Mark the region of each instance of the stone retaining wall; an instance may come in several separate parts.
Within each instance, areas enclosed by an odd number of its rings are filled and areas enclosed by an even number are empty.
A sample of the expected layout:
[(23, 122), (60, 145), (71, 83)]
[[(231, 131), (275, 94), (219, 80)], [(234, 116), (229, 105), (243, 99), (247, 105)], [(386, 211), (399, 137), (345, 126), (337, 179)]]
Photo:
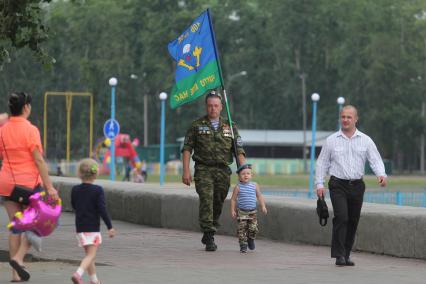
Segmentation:
[[(100, 180), (96, 183), (104, 187), (108, 211), (113, 219), (151, 226), (178, 229), (198, 231), (198, 197), (193, 187), (186, 190), (183, 185), (169, 185), (162, 187), (157, 185), (114, 182)], [(363, 209), (354, 249), (376, 253), (396, 256), (426, 259), (426, 208), (421, 208), (373, 204), (364, 203)], [(297, 198), (265, 196), (268, 212), (265, 217), (259, 212), (259, 236), (274, 240), (320, 245), (329, 245), (331, 240), (331, 218), (327, 227), (320, 227), (315, 210), (317, 201)], [(71, 211), (70, 198), (70, 193), (72, 186), (78, 184), (80, 180), (73, 178), (62, 178), (54, 177), (53, 180), (59, 189), (65, 211)], [(225, 204), (220, 222), (222, 226), (218, 233), (230, 235), (236, 234), (236, 221), (230, 217), (229, 208), (229, 194)], [(331, 204), (328, 202), (331, 212)]]

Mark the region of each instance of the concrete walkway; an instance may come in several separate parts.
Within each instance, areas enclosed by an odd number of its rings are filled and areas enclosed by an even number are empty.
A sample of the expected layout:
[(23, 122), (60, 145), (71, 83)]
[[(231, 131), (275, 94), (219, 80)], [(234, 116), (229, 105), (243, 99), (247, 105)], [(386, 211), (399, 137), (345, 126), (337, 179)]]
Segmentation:
[[(256, 251), (240, 255), (237, 238), (220, 235), (216, 237), (219, 248), (217, 252), (205, 252), (200, 242), (201, 234), (187, 231), (172, 230), (135, 225), (126, 222), (112, 221), (119, 234), (113, 239), (109, 239), (104, 232), (104, 241), (98, 253), (97, 262), (98, 275), (103, 284), (146, 283), (299, 283), (411, 283), (415, 284), (426, 283), (426, 262), (421, 260), (405, 259), (362, 253), (353, 253), (353, 259), (356, 263), (355, 267), (337, 268), (329, 255), (329, 248), (276, 242), (264, 239), (256, 241)], [(42, 253), (33, 253), (40, 258), (52, 261), (36, 261), (26, 264), (31, 275), (30, 283), (38, 284), (53, 283), (71, 283), (70, 276), (76, 269), (84, 252), (77, 245), (74, 233), (74, 222), (72, 214), (64, 213), (61, 219), (61, 225), (52, 235), (45, 239)], [(4, 210), (0, 208), (0, 250), (7, 251), (7, 232), (5, 228), (7, 221)], [(8, 264), (3, 257), (0, 267), (0, 283), (8, 283), (11, 278)]]

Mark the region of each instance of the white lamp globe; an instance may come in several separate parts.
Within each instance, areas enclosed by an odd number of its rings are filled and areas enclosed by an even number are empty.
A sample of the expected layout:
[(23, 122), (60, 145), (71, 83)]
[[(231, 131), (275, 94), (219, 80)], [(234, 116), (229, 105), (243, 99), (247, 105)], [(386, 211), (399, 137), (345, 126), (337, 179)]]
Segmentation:
[(166, 100), (167, 98), (167, 93), (163, 92), (159, 94), (160, 101), (161, 100)]
[(312, 101), (316, 102), (319, 101), (320, 97), (320, 95), (316, 93), (313, 93), (311, 97)]
[(339, 97), (337, 98), (337, 102), (339, 105), (343, 105), (345, 102), (345, 98), (343, 97)]
[(117, 78), (113, 77), (112, 76), (109, 80), (109, 85), (112, 86), (116, 86), (118, 82)]

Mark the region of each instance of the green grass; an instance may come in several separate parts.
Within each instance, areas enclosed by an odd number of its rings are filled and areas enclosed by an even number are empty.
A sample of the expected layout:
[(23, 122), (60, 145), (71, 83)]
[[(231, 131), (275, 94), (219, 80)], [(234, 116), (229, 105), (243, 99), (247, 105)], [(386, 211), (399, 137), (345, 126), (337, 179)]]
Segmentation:
[[(299, 190), (307, 189), (309, 185), (309, 175), (256, 175), (252, 178), (262, 187), (282, 189), (294, 189)], [(426, 178), (419, 176), (391, 176), (388, 180), (388, 186), (384, 189), (387, 191), (423, 191), (426, 187)], [(364, 178), (368, 190), (382, 190), (378, 185), (376, 177), (372, 176), (367, 176)], [(165, 175), (165, 183), (181, 183), (181, 176), (177, 175)], [(148, 183), (159, 183), (159, 175), (148, 175)], [(236, 184), (237, 180), (237, 176), (233, 173), (231, 180), (232, 185)], [(101, 176), (100, 179), (109, 179), (109, 176)], [(117, 176), (117, 180), (121, 180), (123, 176)]]

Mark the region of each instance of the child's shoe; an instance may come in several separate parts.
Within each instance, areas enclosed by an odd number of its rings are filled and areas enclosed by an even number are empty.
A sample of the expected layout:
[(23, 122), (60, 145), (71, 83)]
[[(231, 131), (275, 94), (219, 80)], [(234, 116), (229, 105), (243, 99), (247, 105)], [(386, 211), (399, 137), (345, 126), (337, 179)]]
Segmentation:
[(254, 239), (250, 238), (248, 238), (248, 247), (250, 250), (254, 250), (255, 248), (255, 244)]
[(240, 252), (242, 253), (246, 253), (247, 251), (247, 244), (240, 244)]
[(72, 280), (74, 284), (84, 284), (80, 275), (75, 272), (72, 276), (71, 279)]

